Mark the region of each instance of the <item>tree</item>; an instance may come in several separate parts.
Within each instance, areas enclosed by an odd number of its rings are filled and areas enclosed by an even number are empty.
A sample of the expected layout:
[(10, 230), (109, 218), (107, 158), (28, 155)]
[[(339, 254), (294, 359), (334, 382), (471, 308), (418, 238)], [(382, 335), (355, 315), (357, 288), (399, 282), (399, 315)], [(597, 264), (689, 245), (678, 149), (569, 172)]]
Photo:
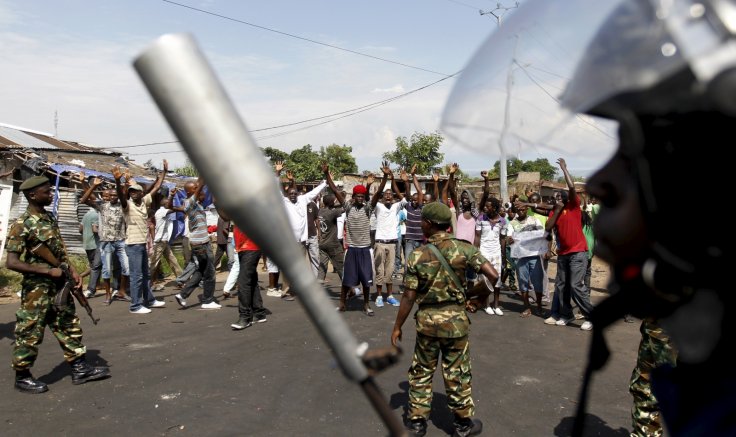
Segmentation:
[(335, 178), (339, 178), (348, 173), (358, 173), (358, 167), (352, 153), (352, 147), (346, 146), (340, 146), (334, 143), (328, 146), (320, 148), (320, 160), (328, 163), (330, 170)]
[(289, 154), (278, 149), (270, 147), (260, 148), (263, 154), (268, 158), (271, 163), (275, 163), (277, 161), (285, 161), (289, 158)]
[(146, 168), (151, 169), (149, 168), (154, 168), (156, 167), (152, 159), (148, 159), (144, 164), (143, 162), (143, 167)]
[[(507, 159), (507, 174), (515, 174), (521, 172), (539, 172), (541, 180), (554, 180), (557, 171), (557, 167), (553, 165), (545, 158), (540, 158), (535, 160), (525, 161), (516, 158)], [(489, 173), (489, 177), (498, 177), (500, 173), (500, 161), (495, 161), (493, 171)]]
[(197, 177), (199, 176), (198, 171), (194, 165), (193, 165), (189, 159), (187, 159), (185, 165), (181, 167), (174, 169), (174, 172), (179, 175), (184, 176)]
[(407, 143), (406, 137), (398, 137), (396, 140), (396, 147), (394, 151), (384, 153), (382, 158), (403, 167), (409, 169), (412, 165), (417, 164), (417, 174), (428, 174), (433, 167), (442, 162), (445, 154), (438, 152), (444, 139), (440, 133), (436, 132), (429, 134), (415, 132)]
[(286, 160), (286, 168), (292, 171), (296, 181), (313, 181), (322, 179), (323, 176), (320, 167), (320, 154), (312, 150), (312, 146), (308, 144), (300, 148), (293, 150), (288, 156)]

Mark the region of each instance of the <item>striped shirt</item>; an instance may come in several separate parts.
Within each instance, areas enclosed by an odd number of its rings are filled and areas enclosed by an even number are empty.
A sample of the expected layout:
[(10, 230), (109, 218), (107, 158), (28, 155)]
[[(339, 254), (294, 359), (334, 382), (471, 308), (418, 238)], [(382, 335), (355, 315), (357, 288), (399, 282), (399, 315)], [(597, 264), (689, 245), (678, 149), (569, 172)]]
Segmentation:
[(189, 236), (190, 244), (195, 245), (199, 245), (207, 243), (210, 241), (209, 236), (206, 215), (205, 211), (201, 204), (192, 197), (185, 199), (183, 207), (189, 221)]
[(361, 208), (354, 207), (352, 201), (346, 205), (345, 210), (347, 216), (345, 220), (345, 224), (347, 231), (347, 244), (351, 247), (370, 247), (371, 242), (370, 237), (370, 218), (372, 212), (369, 204), (363, 204)]
[(421, 227), (421, 218), (422, 206), (415, 207), (410, 203), (405, 206), (406, 214), (406, 232), (403, 238), (407, 240), (411, 240), (424, 241), (424, 236)]

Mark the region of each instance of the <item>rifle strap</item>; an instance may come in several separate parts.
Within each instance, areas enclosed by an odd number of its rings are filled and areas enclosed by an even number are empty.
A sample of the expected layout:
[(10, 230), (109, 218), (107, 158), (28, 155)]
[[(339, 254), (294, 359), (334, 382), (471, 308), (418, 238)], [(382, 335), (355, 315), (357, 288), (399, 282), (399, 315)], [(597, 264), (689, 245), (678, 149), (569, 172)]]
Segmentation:
[(465, 287), (462, 283), (460, 279), (451, 267), (446, 259), (435, 245), (431, 243), (427, 243), (426, 247), (427, 246), (433, 253), (438, 259), (443, 267), (447, 272), (453, 282), (463, 293), (465, 296)]

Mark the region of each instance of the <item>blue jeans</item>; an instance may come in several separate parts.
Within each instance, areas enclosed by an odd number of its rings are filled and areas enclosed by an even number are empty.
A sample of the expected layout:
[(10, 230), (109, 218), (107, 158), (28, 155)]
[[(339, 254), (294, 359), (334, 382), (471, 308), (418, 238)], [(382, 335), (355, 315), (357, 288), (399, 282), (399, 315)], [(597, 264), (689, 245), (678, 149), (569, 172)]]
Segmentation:
[(530, 257), (521, 258), (516, 261), (516, 265), (518, 273), (519, 286), (519, 290), (523, 292), (529, 292), (532, 288), (536, 294), (543, 294), (543, 289), (544, 271), (542, 267), (542, 263), (539, 256), (532, 256)]
[(587, 252), (577, 252), (564, 255), (559, 255), (557, 259), (557, 273), (555, 283), (555, 295), (552, 304), (551, 315), (556, 318), (562, 317), (569, 318), (573, 317), (571, 298), (576, 303), (583, 315), (587, 318), (593, 309), (590, 300), (590, 290), (585, 287), (584, 280), (585, 272), (587, 268), (588, 259)]
[(99, 248), (102, 258), (102, 279), (110, 279), (112, 274), (113, 266), (112, 258), (114, 253), (120, 264), (121, 270), (121, 274), (125, 276), (129, 276), (129, 268), (128, 257), (126, 253), (126, 246), (124, 240), (119, 240), (115, 241), (102, 241)]
[(418, 240), (404, 239), (404, 253), (405, 261), (404, 272), (406, 275), (406, 269), (408, 266), (408, 262), (410, 254), (416, 249), (422, 246), (422, 241)]
[(131, 300), (130, 311), (140, 310), (141, 306), (149, 306), (156, 300), (150, 288), (150, 280), (148, 254), (146, 244), (142, 244), (126, 245), (127, 256), (130, 263), (130, 294)]

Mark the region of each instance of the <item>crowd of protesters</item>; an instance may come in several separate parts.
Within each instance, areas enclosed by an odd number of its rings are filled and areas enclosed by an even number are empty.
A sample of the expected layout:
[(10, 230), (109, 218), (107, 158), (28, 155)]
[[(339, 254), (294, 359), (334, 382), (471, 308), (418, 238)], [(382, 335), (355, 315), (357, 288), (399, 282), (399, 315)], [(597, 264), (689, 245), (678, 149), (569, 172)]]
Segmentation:
[[(586, 319), (590, 313), (590, 278), (593, 244), (591, 225), (598, 206), (578, 194), (563, 159), (557, 160), (569, 189), (557, 191), (546, 203), (538, 193), (530, 191), (510, 197), (505, 203), (490, 194), (488, 172), (480, 172), (485, 184), (480, 199), (466, 189), (458, 193), (456, 175), (459, 168), (457, 164), (447, 166), (448, 179), (440, 192), (439, 173), (435, 173), (425, 192), (416, 178), (416, 167), (398, 170), (398, 179), (387, 161), (382, 163), (379, 175), (370, 174), (348, 194), (337, 187), (326, 164), (321, 165), (325, 180), (309, 192), (298, 192), (293, 174), (279, 161), (273, 166), (278, 182), (285, 171), (284, 204), (297, 243), (301, 246), (314, 274), (323, 285), (328, 282), (326, 275), (331, 267), (341, 281), (338, 311), (346, 311), (348, 298), (362, 297), (362, 312), (368, 316), (374, 315), (373, 307), (398, 306), (407, 260), (412, 251), (427, 243), (421, 228), (421, 210), (430, 202), (443, 202), (451, 208), (452, 222), (448, 231), (456, 238), (475, 245), (501, 276), (493, 284), (469, 271), (466, 278), (469, 287), (486, 287), (490, 295), (484, 302), (467, 304), (470, 312), (480, 309), (490, 316), (504, 316), (500, 290), (510, 290), (525, 304), (520, 317), (541, 316), (546, 324), (564, 326), (577, 318)], [(249, 237), (232, 224), (224, 211), (218, 210), (216, 199), (208, 195), (204, 179), (187, 182), (182, 190), (162, 188), (168, 164), (164, 160), (164, 173), (145, 189), (119, 168), (113, 168), (114, 188), (102, 189), (103, 179), (79, 177), (84, 189), (80, 201), (92, 207), (79, 225), (90, 266), (87, 297), (95, 295), (101, 278), (107, 305), (116, 300), (128, 302), (131, 314), (147, 314), (166, 305), (152, 293), (163, 289), (162, 261), (176, 276), (176, 303), (184, 309), (195, 290), (202, 287), (200, 309), (219, 310), (221, 306), (215, 295), (216, 268), (226, 256), (229, 273), (223, 287), (222, 298), (238, 297), (240, 317), (230, 326), (237, 331), (267, 320), (258, 278), (259, 262), (268, 273), (268, 283), (263, 285), (267, 296), (293, 301), (296, 297), (286, 280), (280, 281), (279, 267), (268, 258)], [(550, 299), (546, 273), (549, 259), (556, 255), (558, 264), (554, 299)], [(173, 241), (180, 241), (185, 264), (181, 266), (170, 246)], [(184, 219), (183, 235), (175, 236), (177, 214)], [(591, 322), (585, 319), (580, 329), (591, 330)], [(572, 302), (580, 311), (573, 315)]]

